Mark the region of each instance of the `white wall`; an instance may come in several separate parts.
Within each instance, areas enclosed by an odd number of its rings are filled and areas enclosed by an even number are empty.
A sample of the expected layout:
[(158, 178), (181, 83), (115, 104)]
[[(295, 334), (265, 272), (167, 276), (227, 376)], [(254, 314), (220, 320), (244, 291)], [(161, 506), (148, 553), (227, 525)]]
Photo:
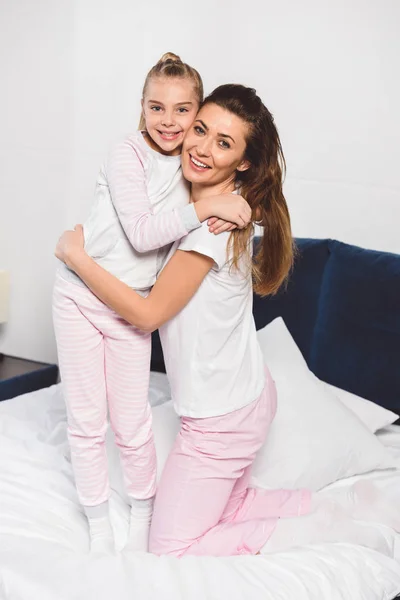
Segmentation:
[(9, 0), (2, 0), (0, 7), (0, 55), (3, 59), (0, 72), (0, 267), (11, 271), (11, 301), (9, 323), (0, 330), (0, 352), (40, 360), (55, 359), (55, 345), (52, 332), (51, 311), (51, 292), (55, 266), (52, 251), (60, 231), (66, 222), (65, 217), (71, 174), (72, 139), (71, 135), (72, 113), (71, 62), (72, 8), (64, 0)]
[(206, 0), (194, 6), (174, 0), (158, 0), (138, 6), (130, 0), (44, 0), (33, 2), (19, 0), (1, 7), (0, 42), (9, 53), (6, 71), (7, 95), (0, 98), (0, 113), (7, 116), (5, 134), (0, 141), (0, 155), (4, 172), (0, 177), (1, 216), (0, 229), (0, 268), (10, 268), (13, 286), (11, 320), (0, 336), (0, 351), (43, 360), (54, 360), (55, 353), (50, 314), (50, 292), (54, 273), (53, 246), (61, 229), (85, 218), (91, 202), (97, 170), (111, 142), (137, 125), (141, 88), (147, 69), (166, 51), (174, 51), (201, 71), (207, 92), (220, 83), (239, 82), (255, 87), (275, 116), (289, 167), (285, 188), (296, 236), (331, 237), (366, 247), (400, 252), (400, 179), (398, 143), (400, 136), (400, 88), (398, 79), (400, 48), (397, 26), (400, 16), (400, 4), (395, 0), (300, 0), (272, 1)]

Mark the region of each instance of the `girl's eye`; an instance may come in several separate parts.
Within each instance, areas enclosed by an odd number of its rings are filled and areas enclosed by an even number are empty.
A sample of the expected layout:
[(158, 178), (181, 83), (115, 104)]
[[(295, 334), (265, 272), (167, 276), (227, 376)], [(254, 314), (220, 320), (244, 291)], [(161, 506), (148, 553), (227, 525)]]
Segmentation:
[(230, 148), (230, 144), (224, 140), (221, 140), (220, 143), (221, 147), (228, 149)]
[(203, 128), (200, 126), (196, 125), (194, 128), (195, 132), (201, 135), (205, 133)]
[(150, 110), (155, 111), (153, 112), (157, 112), (161, 110), (161, 107), (157, 106), (152, 106)]
[(181, 113), (185, 113), (189, 112), (188, 109), (184, 108), (186, 107), (181, 107), (177, 110)]

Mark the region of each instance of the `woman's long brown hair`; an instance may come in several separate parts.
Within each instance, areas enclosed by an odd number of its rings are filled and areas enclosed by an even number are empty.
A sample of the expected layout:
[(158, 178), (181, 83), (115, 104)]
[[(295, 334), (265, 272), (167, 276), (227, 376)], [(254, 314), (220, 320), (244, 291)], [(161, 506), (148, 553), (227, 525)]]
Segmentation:
[[(204, 104), (213, 103), (241, 118), (248, 126), (247, 145), (244, 158), (250, 163), (249, 170), (237, 172), (236, 181), (241, 193), (252, 209), (252, 220), (263, 227), (263, 235), (253, 262), (252, 272), (255, 292), (262, 296), (275, 294), (287, 278), (293, 264), (294, 246), (288, 209), (282, 188), (285, 161), (277, 129), (273, 117), (257, 95), (255, 90), (238, 84), (219, 85), (205, 100)], [(230, 240), (233, 250), (232, 266), (238, 268), (239, 258), (249, 250), (249, 244), (252, 237), (253, 228), (249, 227), (243, 230), (236, 230), (232, 232)]]

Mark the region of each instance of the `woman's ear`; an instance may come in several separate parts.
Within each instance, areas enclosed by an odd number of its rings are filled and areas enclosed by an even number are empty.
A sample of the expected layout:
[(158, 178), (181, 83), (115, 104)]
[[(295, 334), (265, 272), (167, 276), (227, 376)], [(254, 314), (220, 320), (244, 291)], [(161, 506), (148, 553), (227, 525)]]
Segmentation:
[(237, 169), (238, 171), (243, 172), (249, 169), (251, 165), (251, 164), (248, 160), (244, 160), (238, 165)]

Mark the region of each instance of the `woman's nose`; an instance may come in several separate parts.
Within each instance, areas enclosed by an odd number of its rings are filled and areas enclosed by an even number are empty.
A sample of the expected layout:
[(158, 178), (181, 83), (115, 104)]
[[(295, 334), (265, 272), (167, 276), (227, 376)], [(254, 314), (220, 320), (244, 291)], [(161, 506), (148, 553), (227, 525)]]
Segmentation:
[(197, 144), (197, 150), (198, 154), (204, 156), (208, 156), (210, 155), (211, 147), (211, 140), (204, 138), (203, 140), (199, 140)]

